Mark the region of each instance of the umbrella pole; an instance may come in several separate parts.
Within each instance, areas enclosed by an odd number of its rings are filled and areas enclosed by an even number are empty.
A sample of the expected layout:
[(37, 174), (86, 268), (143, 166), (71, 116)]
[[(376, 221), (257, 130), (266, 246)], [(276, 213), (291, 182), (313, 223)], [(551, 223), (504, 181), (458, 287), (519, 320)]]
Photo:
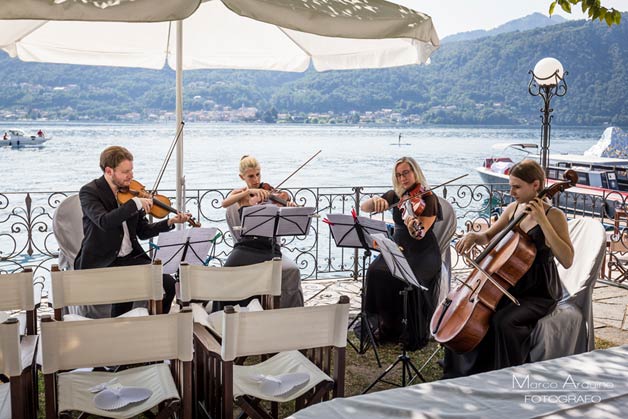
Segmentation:
[[(183, 21), (177, 21), (176, 26), (177, 39), (176, 68), (176, 109), (177, 127), (180, 127), (183, 120), (183, 79), (182, 64), (183, 44), (182, 39), (183, 25)], [(184, 135), (181, 131), (181, 137), (177, 143), (176, 164), (176, 197), (177, 209), (182, 212), (185, 212), (185, 179), (183, 173), (183, 145)], [(179, 229), (182, 225), (178, 224)]]

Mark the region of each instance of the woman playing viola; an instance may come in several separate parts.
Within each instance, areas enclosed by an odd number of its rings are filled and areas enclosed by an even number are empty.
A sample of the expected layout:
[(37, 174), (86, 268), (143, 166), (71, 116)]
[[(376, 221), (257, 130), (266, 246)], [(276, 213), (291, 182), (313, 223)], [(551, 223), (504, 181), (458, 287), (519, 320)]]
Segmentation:
[(538, 320), (550, 313), (562, 295), (562, 288), (554, 258), (565, 268), (569, 268), (573, 261), (574, 253), (564, 212), (536, 196), (545, 186), (545, 173), (537, 162), (530, 160), (525, 160), (511, 167), (509, 179), (510, 194), (516, 201), (508, 205), (498, 220), (482, 233), (469, 232), (455, 245), (459, 253), (466, 253), (476, 244), (485, 245), (508, 225), (510, 221), (524, 212), (530, 214), (520, 222), (519, 228), (531, 238), (538, 251), (531, 267), (509, 292), (517, 299), (520, 305), (516, 305), (508, 298), (502, 298), (491, 320), (488, 332), (480, 344), (472, 351), (458, 355), (450, 350), (446, 349), (444, 378), (450, 378), (468, 375), (523, 364), (528, 360), (530, 349), (530, 336)]
[[(224, 266), (241, 266), (264, 262), (275, 257), (282, 257), (279, 245), (273, 246), (272, 239), (263, 237), (251, 236), (242, 237), (235, 227), (241, 225), (242, 208), (249, 206), (264, 203), (271, 202), (273, 191), (266, 190), (261, 183), (261, 166), (253, 156), (243, 156), (240, 161), (239, 168), (239, 176), (247, 185), (243, 188), (234, 189), (222, 202), (222, 206), (227, 209), (227, 222), (235, 241), (234, 249), (228, 257)], [(283, 308), (303, 306), (303, 296), (301, 287), (300, 272), (295, 263), (286, 258), (282, 258), (282, 291), (279, 305)], [(290, 201), (288, 205), (295, 205)]]
[[(395, 162), (392, 179), (394, 188), (380, 197), (376, 196), (365, 201), (361, 206), (361, 210), (367, 212), (383, 212), (391, 208), (395, 225), (393, 238), (401, 248), (418, 281), (430, 290), (424, 292), (414, 288), (408, 295), (408, 325), (407, 336), (401, 336), (403, 311), (402, 296), (398, 293), (405, 288), (405, 284), (392, 276), (380, 255), (370, 264), (366, 277), (366, 289), (365, 294), (366, 312), (377, 317), (378, 337), (380, 341), (398, 341), (402, 338), (408, 350), (415, 350), (426, 345), (430, 336), (429, 323), (438, 301), (441, 263), (441, 255), (437, 240), (431, 227), (440, 215), (440, 207), (436, 195), (427, 193), (422, 197), (410, 195), (429, 188), (423, 172), (415, 160), (409, 157), (403, 157)], [(421, 198), (423, 207), (421, 214), (410, 213), (399, 208), (398, 202), (412, 198), (417, 204)]]

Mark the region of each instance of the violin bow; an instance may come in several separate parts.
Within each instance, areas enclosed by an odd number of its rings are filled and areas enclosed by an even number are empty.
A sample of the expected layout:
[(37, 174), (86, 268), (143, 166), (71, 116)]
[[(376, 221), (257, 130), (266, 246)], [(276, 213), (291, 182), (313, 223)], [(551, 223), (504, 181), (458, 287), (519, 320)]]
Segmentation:
[(164, 173), (166, 169), (172, 154), (176, 145), (178, 141), (181, 136), (185, 123), (186, 122), (182, 121), (172, 142), (160, 169), (154, 185), (150, 193), (153, 195), (155, 194), (158, 188)]
[(468, 174), (468, 173), (449, 180), (436, 186), (429, 189), (425, 191), (420, 195), (422, 195), (426, 194), (434, 190), (451, 183), (456, 181), (469, 175)]
[(282, 185), (307, 164), (312, 160), (319, 154), (323, 151), (321, 150), (317, 152), (307, 160), (300, 166), (295, 170), (281, 182), (274, 188), (276, 189), (280, 189), (278, 188)]

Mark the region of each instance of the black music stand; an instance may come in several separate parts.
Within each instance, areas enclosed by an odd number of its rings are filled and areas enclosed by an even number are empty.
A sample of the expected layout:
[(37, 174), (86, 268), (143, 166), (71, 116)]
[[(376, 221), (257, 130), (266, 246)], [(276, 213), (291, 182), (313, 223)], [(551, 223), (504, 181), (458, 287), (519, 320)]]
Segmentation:
[(213, 251), (216, 240), (220, 237), (220, 233), (217, 233), (217, 228), (191, 228), (189, 229), (174, 230), (164, 233), (160, 233), (156, 247), (156, 252), (154, 258), (162, 260), (164, 274), (175, 274), (178, 270), (181, 262), (186, 262), (192, 265), (206, 265), (209, 260), (208, 256)]
[[(404, 387), (413, 382), (415, 378), (419, 378), (424, 382), (426, 381), (419, 369), (417, 369), (410, 358), (407, 354), (406, 346), (404, 339), (407, 334), (407, 328), (408, 294), (415, 287), (422, 291), (427, 291), (428, 289), (420, 284), (416, 278), (405, 257), (396, 243), (383, 234), (374, 234), (373, 238), (377, 244), (377, 250), (379, 250), (392, 275), (404, 282), (406, 286), (400, 293), (403, 297), (403, 309), (401, 346), (402, 352), (392, 364), (364, 390), (362, 394), (366, 393), (379, 382), (382, 382), (399, 387)], [(388, 381), (383, 378), (394, 369), (400, 362), (402, 366), (402, 381), (401, 385)]]
[(373, 240), (371, 235), (378, 233), (388, 235), (388, 230), (385, 222), (364, 217), (358, 217), (353, 209), (352, 215), (338, 214), (327, 214), (325, 221), (330, 227), (331, 232), (337, 247), (345, 247), (357, 249), (364, 249), (362, 260), (362, 284), (360, 312), (351, 322), (348, 326), (350, 330), (356, 322), (360, 320), (361, 333), (360, 334), (360, 343), (358, 347), (348, 340), (349, 345), (359, 354), (364, 354), (369, 349), (369, 345), (373, 348), (378, 366), (381, 367), (381, 363), (375, 342), (373, 330), (368, 320), (365, 308), (366, 282), (366, 262), (371, 256), (371, 250), (375, 250)]
[(257, 205), (246, 207), (242, 211), (241, 230), (241, 236), (250, 236), (267, 237), (272, 239), (273, 253), (276, 246), (276, 238), (282, 236), (304, 236), (308, 233), (311, 223), (311, 219), (315, 212), (315, 207), (279, 207), (273, 204), (266, 205)]

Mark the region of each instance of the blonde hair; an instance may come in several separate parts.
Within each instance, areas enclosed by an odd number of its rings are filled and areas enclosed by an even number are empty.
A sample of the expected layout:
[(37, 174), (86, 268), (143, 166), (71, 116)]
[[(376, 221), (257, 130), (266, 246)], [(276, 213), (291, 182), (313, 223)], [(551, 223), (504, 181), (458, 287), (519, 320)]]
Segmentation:
[(411, 157), (407, 157), (405, 156), (398, 159), (395, 163), (392, 173), (392, 180), (393, 188), (397, 196), (400, 197), (407, 191), (402, 187), (396, 175), (396, 171), (398, 166), (403, 163), (407, 163), (410, 167), (415, 176), (417, 182), (421, 184), (424, 188), (429, 189), (429, 185), (426, 180), (425, 176), (417, 162)]
[(515, 164), (509, 171), (509, 175), (516, 177), (520, 179), (529, 184), (533, 183), (536, 179), (539, 181), (539, 189), (543, 188), (545, 184), (545, 173), (543, 169), (537, 161), (531, 160), (524, 160), (520, 162)]
[(245, 175), (246, 170), (251, 169), (256, 169), (260, 167), (259, 163), (254, 157), (246, 155), (244, 155), (243, 157), (242, 155), (239, 165), (239, 172), (241, 175)]

